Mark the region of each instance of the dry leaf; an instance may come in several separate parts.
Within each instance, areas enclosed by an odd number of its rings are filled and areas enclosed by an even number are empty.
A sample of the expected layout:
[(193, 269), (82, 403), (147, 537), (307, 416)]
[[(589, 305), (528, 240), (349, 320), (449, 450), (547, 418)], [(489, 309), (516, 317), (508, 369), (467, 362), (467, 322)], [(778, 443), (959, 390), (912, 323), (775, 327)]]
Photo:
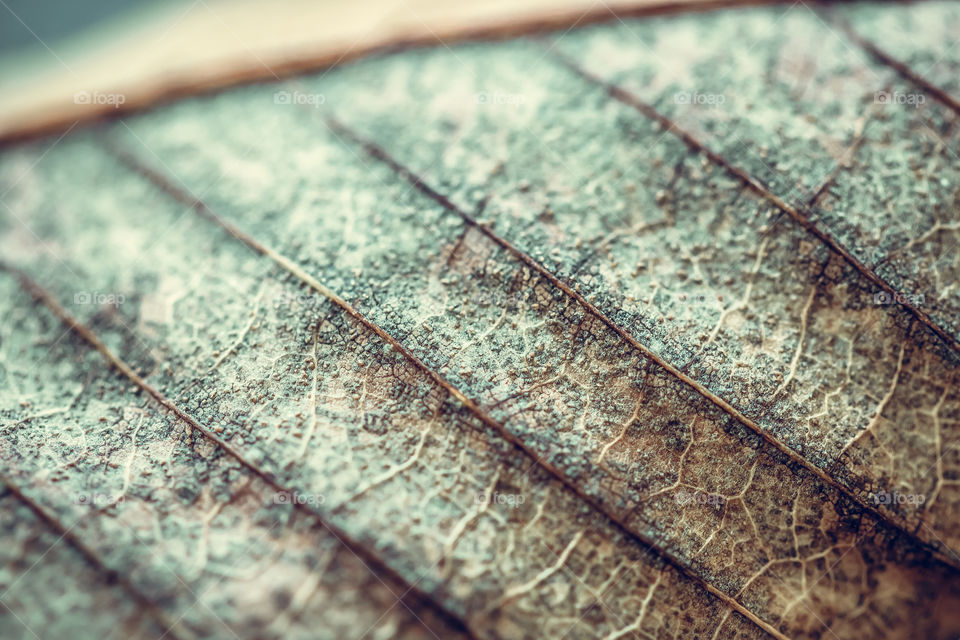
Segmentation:
[[(5, 553), (3, 637), (168, 637), (951, 638), (960, 634), (958, 300), (957, 110), (950, 100), (959, 14), (952, 4), (922, 3), (913, 7), (867, 5), (818, 13), (803, 4), (612, 22), (543, 37), (402, 51), (298, 79), (193, 98), (63, 136), (7, 147), (0, 158), (3, 191), (3, 460)], [(905, 14), (927, 39), (894, 36)]]

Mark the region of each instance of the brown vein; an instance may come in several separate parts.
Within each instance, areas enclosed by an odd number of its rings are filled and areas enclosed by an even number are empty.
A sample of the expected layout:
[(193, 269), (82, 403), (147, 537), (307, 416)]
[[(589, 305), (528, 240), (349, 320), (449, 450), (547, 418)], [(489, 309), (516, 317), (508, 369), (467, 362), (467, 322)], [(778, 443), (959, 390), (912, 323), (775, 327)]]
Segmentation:
[(919, 87), (956, 113), (960, 114), (960, 101), (943, 89), (933, 83), (920, 74), (914, 71), (905, 63), (886, 52), (870, 40), (857, 33), (846, 19), (838, 15), (833, 15), (829, 17), (853, 43), (859, 46), (879, 62), (893, 69), (905, 79)]
[[(325, 122), (335, 133), (351, 140), (362, 147), (368, 155), (387, 164), (400, 176), (407, 180), (416, 188), (452, 213), (459, 215), (465, 222), (483, 232), (486, 236), (579, 303), (586, 311), (605, 324), (645, 357), (654, 362), (753, 431), (767, 443), (796, 463), (803, 466), (830, 487), (838, 491), (891, 527), (903, 532), (923, 548), (927, 549), (936, 559), (960, 570), (960, 562), (936, 547), (920, 539), (915, 533), (905, 528), (875, 506), (857, 496), (854, 492), (775, 437), (726, 401), (641, 343), (631, 334), (600, 310), (583, 296), (531, 257), (457, 207), (454, 203), (428, 185), (418, 176), (391, 156), (387, 151), (373, 142), (364, 138), (334, 118), (326, 117)], [(667, 119), (654, 111), (657, 116), (673, 126)], [(745, 180), (754, 180), (741, 171)], [(681, 135), (690, 136), (679, 129)], [(700, 145), (694, 140), (692, 144)]]
[[(15, 267), (0, 262), (0, 268), (8, 271), (17, 276), (24, 290), (42, 303), (65, 325), (101, 354), (108, 364), (116, 369), (136, 386), (151, 396), (156, 402), (202, 434), (207, 439), (221, 448), (278, 493), (295, 494), (299, 490), (282, 485), (272, 474), (246, 458), (238, 450), (201, 424), (189, 414), (148, 383), (125, 362), (112, 352), (95, 334), (91, 329), (72, 316), (53, 296), (27, 274)], [(337, 526), (326, 521), (325, 514), (313, 506), (292, 501), (293, 506), (301, 510), (335, 538), (352, 553), (376, 576), (385, 576), (406, 589), (397, 599), (419, 620), (414, 610), (406, 601), (408, 592), (414, 604), (422, 604), (432, 609), (446, 622), (469, 637), (475, 637), (461, 618), (427, 593), (408, 581), (372, 551)], [(381, 580), (385, 587), (396, 596), (387, 584)]]
[(680, 139), (691, 149), (703, 154), (711, 161), (722, 167), (750, 189), (786, 213), (809, 233), (817, 238), (871, 282), (889, 294), (893, 299), (955, 351), (960, 354), (960, 343), (952, 335), (942, 328), (927, 314), (908, 301), (910, 296), (905, 296), (873, 271), (828, 233), (817, 226), (809, 216), (809, 211), (792, 205), (774, 193), (759, 180), (704, 144), (664, 115), (632, 93), (589, 72), (565, 55), (554, 50), (549, 50), (548, 54), (588, 82), (604, 89), (610, 97), (636, 110), (659, 124)]
[(114, 569), (110, 568), (102, 558), (73, 532), (73, 526), (68, 526), (34, 500), (25, 494), (19, 486), (5, 474), (0, 473), (0, 482), (19, 500), (23, 503), (41, 520), (51, 529), (57, 532), (59, 538), (55, 544), (64, 540), (82, 555), (87, 562), (104, 575), (108, 581), (115, 581), (135, 600), (142, 610), (147, 612), (159, 625), (164, 630), (164, 637), (168, 636), (174, 640), (196, 637), (191, 633), (184, 634), (173, 630), (177, 623), (169, 621), (158, 604), (134, 585), (131, 581)]
[[(407, 347), (328, 288), (290, 259), (261, 243), (212, 211), (206, 204), (184, 188), (179, 187), (161, 173), (145, 165), (132, 155), (108, 142), (106, 147), (129, 167), (150, 181), (171, 197), (189, 206), (201, 216), (216, 223), (228, 233), (255, 251), (271, 259), (294, 276), (330, 300), (345, 312), (393, 347), (433, 381), (455, 398), (482, 422), (499, 434), (517, 450), (547, 471), (587, 504), (606, 516), (619, 531), (659, 556), (693, 582), (775, 638), (786, 640), (786, 636), (735, 599), (709, 582), (676, 556), (658, 546), (652, 539), (627, 527), (625, 523), (600, 502), (590, 496), (555, 466), (542, 460), (535, 450), (487, 413), (477, 403), (411, 352)], [(469, 225), (485, 229), (464, 213), (459, 211), (448, 199), (434, 191), (411, 172), (399, 164), (384, 151), (371, 143), (365, 142), (336, 121), (331, 120), (328, 124), (338, 132), (362, 144), (366, 151), (388, 165), (446, 208), (459, 213)], [(527, 257), (532, 266), (537, 264)]]

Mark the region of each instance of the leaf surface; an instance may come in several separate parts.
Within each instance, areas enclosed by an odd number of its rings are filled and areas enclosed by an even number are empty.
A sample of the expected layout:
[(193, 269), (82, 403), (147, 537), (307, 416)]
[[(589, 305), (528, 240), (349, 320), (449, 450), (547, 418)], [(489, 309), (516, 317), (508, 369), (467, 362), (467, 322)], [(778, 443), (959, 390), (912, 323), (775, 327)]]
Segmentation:
[[(409, 51), (277, 85), (254, 86), (190, 100), (63, 138), (9, 148), (2, 157), (5, 316), (3, 461), (10, 471), (7, 499), (49, 516), (27, 526), (74, 532), (80, 556), (56, 555), (70, 577), (97, 585), (89, 601), (65, 601), (64, 611), (88, 611), (123, 594), (88, 573), (118, 572), (136, 603), (129, 625), (150, 638), (149, 623), (180, 636), (393, 636), (564, 637), (948, 637), (958, 631), (957, 352), (949, 337), (950, 288), (903, 252), (900, 272), (882, 270), (858, 239), (873, 224), (896, 231), (896, 201), (879, 221), (859, 212), (890, 168), (881, 150), (896, 144), (903, 162), (943, 163), (939, 181), (948, 190), (956, 168), (945, 140), (932, 158), (910, 132), (957, 116), (938, 102), (906, 114), (871, 102), (877, 87), (905, 86), (893, 68), (872, 60), (804, 6), (684, 16), (589, 27), (560, 37)], [(928, 314), (912, 303), (879, 304), (909, 283), (939, 298)], [(731, 42), (729, 61), (718, 68), (715, 52)], [(324, 97), (298, 107), (295, 95)], [(939, 209), (917, 207), (925, 222)]]

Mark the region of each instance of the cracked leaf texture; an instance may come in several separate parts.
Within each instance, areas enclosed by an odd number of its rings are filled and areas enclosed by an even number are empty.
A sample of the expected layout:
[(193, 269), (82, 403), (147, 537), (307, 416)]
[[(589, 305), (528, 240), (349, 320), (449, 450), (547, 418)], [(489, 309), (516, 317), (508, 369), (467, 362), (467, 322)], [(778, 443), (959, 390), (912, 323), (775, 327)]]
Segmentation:
[[(931, 2), (817, 10), (798, 4), (616, 21), (545, 36), (394, 52), (301, 78), (192, 98), (55, 138), (9, 146), (0, 151), (0, 277), (1, 555), (0, 636), (7, 638), (956, 638), (960, 632), (960, 395), (958, 114), (851, 40), (839, 21), (955, 96), (959, 15), (954, 4)], [(320, 106), (277, 103), (279, 91), (325, 97)]]

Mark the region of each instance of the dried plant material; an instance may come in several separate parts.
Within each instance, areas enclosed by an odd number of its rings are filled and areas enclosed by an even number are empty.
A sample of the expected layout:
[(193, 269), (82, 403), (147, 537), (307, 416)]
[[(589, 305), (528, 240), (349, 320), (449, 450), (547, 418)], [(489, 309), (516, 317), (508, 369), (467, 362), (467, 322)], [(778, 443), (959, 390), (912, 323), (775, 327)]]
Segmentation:
[[(62, 137), (11, 146), (0, 157), (3, 332), (2, 336), (4, 513), (30, 512), (4, 539), (64, 535), (72, 548), (39, 558), (30, 545), (14, 546), (10, 616), (25, 614), (57, 638), (64, 617), (91, 618), (91, 638), (114, 600), (130, 637), (440, 637), (951, 638), (960, 633), (960, 456), (955, 221), (957, 112), (863, 46), (871, 28), (900, 7), (869, 6), (838, 16), (798, 5), (613, 22), (537, 38), (414, 50), (352, 63), (324, 74), (193, 98)], [(86, 592), (40, 607), (28, 597), (59, 568)], [(916, 19), (954, 24), (952, 7), (929, 3)]]

